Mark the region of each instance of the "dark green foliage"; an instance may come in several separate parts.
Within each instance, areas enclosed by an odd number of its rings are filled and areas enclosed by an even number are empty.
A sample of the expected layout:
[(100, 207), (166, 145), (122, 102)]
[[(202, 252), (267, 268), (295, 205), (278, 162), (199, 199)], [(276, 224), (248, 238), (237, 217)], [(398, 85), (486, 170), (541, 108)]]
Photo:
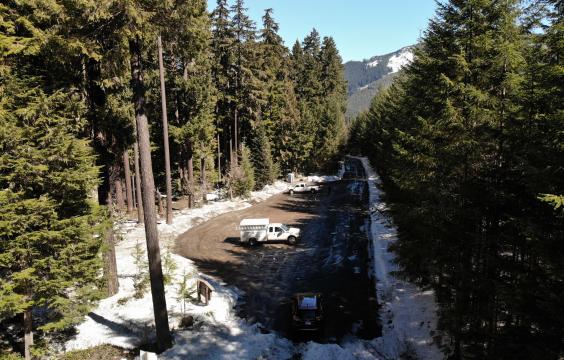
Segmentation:
[(543, 31), (526, 32), (525, 22), (518, 23), (520, 1), (453, 1), (440, 4), (436, 18), (431, 22), (415, 60), (390, 88), (378, 94), (368, 112), (358, 117), (352, 125), (350, 146), (353, 151), (369, 154), (381, 173), (399, 230), (399, 239), (395, 248), (406, 276), (435, 289), (440, 307), (440, 325), (452, 338), (452, 358), (539, 359), (558, 359), (562, 356), (564, 319), (560, 302), (563, 291), (564, 224), (561, 211), (554, 207), (563, 192), (562, 174), (564, 154), (562, 146), (562, 52), (552, 35), (560, 27), (561, 15), (543, 19), (549, 27)]
[(100, 295), (100, 240), (94, 236), (100, 219), (95, 207), (89, 197), (97, 183), (97, 169), (94, 165), (94, 157), (88, 142), (80, 138), (79, 133), (83, 127), (83, 115), (85, 111), (76, 94), (61, 92), (48, 94), (36, 85), (41, 82), (33, 78), (22, 80), (13, 78), (6, 83), (5, 93), (12, 101), (2, 110), (5, 115), (0, 117), (0, 272), (0, 319), (4, 320), (31, 308), (41, 308), (49, 310), (50, 316), (41, 320), (39, 328), (45, 331), (65, 328), (79, 321), (88, 310), (91, 302)]
[(239, 196), (248, 197), (255, 186), (255, 172), (251, 160), (250, 150), (243, 144), (239, 153), (239, 159), (238, 163), (232, 162), (227, 177), (227, 188), (231, 196)]
[[(178, 176), (180, 180), (180, 193), (184, 195), (192, 195), (197, 191), (195, 181), (198, 176), (190, 178), (189, 173), (200, 174), (193, 168), (204, 158), (212, 157), (216, 148), (216, 121), (214, 114), (217, 93), (212, 76), (212, 50), (210, 46), (212, 39), (211, 25), (209, 15), (206, 10), (206, 2), (202, 0), (187, 2), (179, 0), (175, 6), (162, 8), (162, 19), (166, 19), (158, 27), (163, 36), (164, 60), (166, 69), (167, 95), (167, 104), (170, 136), (173, 141), (171, 148), (171, 169), (179, 169)], [(161, 101), (156, 68), (155, 68), (149, 85), (150, 91), (148, 105), (151, 113), (150, 118), (158, 120), (161, 116)], [(156, 121), (153, 139), (159, 144), (157, 156), (163, 158), (162, 139), (162, 126)], [(156, 164), (160, 188), (164, 189), (164, 165), (159, 160)]]
[[(304, 39), (303, 45), (297, 42), (291, 54), (284, 45), (278, 33), (279, 26), (274, 19), (272, 9), (265, 10), (262, 29), (257, 32), (254, 24), (247, 16), (243, 1), (237, 0), (229, 10), (226, 1), (219, 0), (212, 15), (213, 31), (212, 44), (214, 56), (213, 77), (218, 93), (216, 112), (220, 134), (220, 145), (223, 150), (224, 162), (230, 162), (230, 153), (237, 153), (236, 144), (247, 143), (257, 170), (257, 187), (269, 182), (277, 173), (270, 164), (279, 164), (281, 171), (304, 171), (321, 170), (333, 161), (341, 151), (346, 138), (344, 116), (346, 96), (346, 85), (342, 60), (332, 38), (321, 39), (315, 30)], [(270, 151), (264, 147), (265, 141), (270, 143)], [(268, 158), (270, 153), (273, 160), (256, 160)], [(262, 166), (272, 170), (262, 171)]]
[[(137, 45), (146, 97), (137, 96), (138, 111), (145, 111), (151, 126), (153, 165), (159, 189), (164, 190), (163, 143), (156, 38), (162, 35), (173, 176), (181, 194), (191, 197), (198, 191), (206, 192), (206, 181), (215, 181), (223, 174), (232, 194), (247, 196), (251, 190), (270, 184), (284, 171), (313, 171), (327, 167), (339, 155), (346, 136), (344, 117), (346, 87), (341, 58), (331, 37), (322, 40), (315, 30), (291, 53), (284, 45), (271, 8), (264, 11), (263, 28), (258, 31), (246, 13), (244, 2), (219, 0), (212, 14), (208, 14), (206, 1), (87, 1), (73, 2), (22, 0), (0, 4), (0, 239), (0, 321), (11, 321), (25, 310), (41, 308), (47, 316), (34, 325), (34, 329), (51, 330), (68, 327), (79, 320), (101, 289), (101, 254), (112, 254), (112, 205), (123, 176), (122, 156), (136, 140), (134, 135), (129, 43)], [(139, 273), (135, 279), (139, 296), (147, 285), (140, 244), (135, 250)], [(116, 276), (106, 265), (107, 280)], [(216, 164), (221, 165), (222, 174), (216, 172)], [(108, 208), (96, 206), (94, 200)]]
[(279, 171), (275, 165), (273, 160), (270, 142), (267, 136), (265, 126), (260, 126), (255, 130), (256, 134), (254, 134), (253, 138), (255, 142), (252, 147), (256, 149), (251, 155), (251, 159), (254, 167), (255, 189), (260, 190), (266, 185), (273, 184), (279, 174)]
[(378, 93), (380, 91), (389, 87), (393, 82), (399, 73), (393, 73), (384, 76), (381, 78), (368, 84), (361, 88), (356, 90), (353, 94), (349, 95), (347, 102), (347, 106), (346, 117), (349, 121), (354, 118), (362, 112), (368, 111), (372, 100)]
[(344, 78), (344, 68), (333, 38), (325, 37), (321, 43), (318, 31), (314, 30), (305, 38), (302, 45), (296, 43), (293, 48), (291, 56), (292, 68), (290, 75), (294, 83), (295, 92), (299, 103), (301, 121), (297, 126), (300, 130), (300, 134), (293, 139), (297, 148), (302, 149), (307, 152), (305, 157), (307, 160), (291, 170), (317, 170), (329, 167), (339, 155), (346, 140), (347, 133), (345, 123), (344, 115), (346, 108), (346, 82)]

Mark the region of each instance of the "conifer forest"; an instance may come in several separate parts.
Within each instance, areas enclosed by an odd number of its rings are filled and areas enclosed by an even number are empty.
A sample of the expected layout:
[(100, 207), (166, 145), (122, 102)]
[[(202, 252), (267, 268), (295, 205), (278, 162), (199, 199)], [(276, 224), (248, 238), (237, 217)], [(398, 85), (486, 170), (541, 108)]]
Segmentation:
[[(397, 240), (390, 246), (399, 270), (393, 275), (435, 294), (437, 324), (433, 338), (444, 359), (564, 359), (564, 2), (560, 0), (442, 0), (414, 48), (414, 58), (373, 99), (369, 109), (352, 118), (346, 117), (348, 88), (343, 61), (334, 37), (321, 35), (314, 29), (288, 48), (283, 41), (275, 9), (264, 9), (261, 22), (252, 21), (244, 0), (217, 0), (211, 9), (206, 0), (2, 0), (0, 4), (0, 359), (114, 359), (110, 355), (66, 357), (61, 346), (100, 302), (119, 293), (123, 277), (118, 275), (120, 260), (116, 246), (123, 240), (117, 224), (130, 220), (143, 230), (146, 242), (137, 245), (136, 265), (147, 267), (146, 286), (152, 305), (154, 339), (149, 349), (171, 359), (205, 358), (167, 354), (180, 343), (165, 298), (171, 265), (168, 250), (163, 247), (162, 224), (173, 226), (177, 212), (201, 209), (210, 201), (209, 193), (221, 193), (227, 199), (244, 199), (287, 178), (287, 174), (335, 174), (347, 158), (366, 157), (378, 175), (387, 213), (397, 230)], [(373, 345), (361, 355), (350, 351), (351, 358), (385, 359)], [(397, 359), (420, 359), (406, 348)], [(306, 355), (296, 350), (293, 358), (315, 359)], [(338, 185), (325, 185), (330, 197)], [(266, 358), (241, 354), (233, 358)], [(380, 318), (377, 308), (371, 316)]]

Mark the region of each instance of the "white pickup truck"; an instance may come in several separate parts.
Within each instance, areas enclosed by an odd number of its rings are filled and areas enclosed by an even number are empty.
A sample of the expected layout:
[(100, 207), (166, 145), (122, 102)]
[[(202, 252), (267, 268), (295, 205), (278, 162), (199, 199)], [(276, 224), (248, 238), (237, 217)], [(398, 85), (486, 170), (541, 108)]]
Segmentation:
[(289, 190), (288, 190), (290, 194), (297, 193), (308, 193), (306, 192), (314, 193), (319, 192), (320, 188), (318, 185), (309, 185), (303, 182), (301, 182), (289, 187)]
[(262, 219), (243, 219), (240, 223), (238, 230), (240, 230), (240, 241), (243, 243), (247, 243), (252, 246), (253, 246), (259, 243), (263, 243), (271, 241), (285, 241), (292, 245), (296, 244), (300, 236), (300, 229), (286, 226), (288, 225), (277, 223), (271, 223), (267, 217)]

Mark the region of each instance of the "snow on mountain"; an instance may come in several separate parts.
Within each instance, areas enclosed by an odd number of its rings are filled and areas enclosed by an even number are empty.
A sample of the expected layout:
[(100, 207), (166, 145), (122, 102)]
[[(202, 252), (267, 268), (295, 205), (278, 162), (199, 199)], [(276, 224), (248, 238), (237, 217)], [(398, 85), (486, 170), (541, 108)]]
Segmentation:
[(398, 72), (400, 69), (409, 64), (413, 61), (414, 57), (414, 55), (411, 49), (405, 49), (405, 50), (398, 54), (393, 55), (388, 61), (387, 67), (388, 66), (392, 71), (392, 73)]
[(375, 60), (370, 62), (367, 64), (367, 67), (375, 67), (379, 64), (379, 60)]
[(381, 87), (385, 87), (391, 83), (395, 74), (414, 60), (413, 46), (407, 46), (390, 53), (383, 55), (377, 55), (361, 61), (350, 61), (344, 64), (345, 68), (345, 77), (348, 83), (348, 100), (346, 117), (352, 118), (362, 111), (367, 110), (373, 98)]

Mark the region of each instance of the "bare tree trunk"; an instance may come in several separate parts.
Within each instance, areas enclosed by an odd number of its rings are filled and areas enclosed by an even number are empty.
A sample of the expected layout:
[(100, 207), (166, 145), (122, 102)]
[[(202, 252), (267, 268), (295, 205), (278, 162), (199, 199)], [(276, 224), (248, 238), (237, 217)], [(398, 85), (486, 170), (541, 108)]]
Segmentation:
[(201, 183), (202, 199), (204, 204), (207, 203), (207, 198), (206, 193), (207, 195), (206, 173), (206, 168), (205, 170), (206, 165), (206, 161), (205, 157), (200, 158), (201, 170)]
[(134, 209), (137, 209), (137, 204), (136, 193), (137, 195), (136, 188), (136, 179), (134, 174), (132, 174), (131, 177), (132, 188), (134, 192), (133, 195), (133, 205)]
[(139, 157), (139, 147), (137, 141), (134, 146), (135, 168), (135, 175), (136, 195), (137, 203), (138, 223), (144, 223), (143, 204), (141, 185), (141, 181)]
[[(195, 205), (195, 196), (194, 192), (195, 188), (194, 186), (193, 165), (193, 147), (191, 139), (186, 139), (186, 145), (187, 167), (187, 173), (188, 195), (188, 207), (192, 209)], [(183, 80), (188, 80), (188, 65), (185, 61), (183, 76)]]
[(195, 192), (193, 168), (193, 151), (191, 142), (189, 142), (188, 147), (188, 155), (187, 153), (188, 159), (187, 163), (188, 169), (188, 173), (189, 195), (189, 208), (193, 208), (195, 204), (195, 199), (194, 192)]
[(133, 211), (133, 195), (131, 178), (130, 167), (130, 163), (128, 151), (126, 150), (123, 154), (123, 161), (125, 181), (126, 193), (127, 212), (130, 213)]
[[(238, 144), (238, 110), (236, 106), (234, 113), (234, 144), (233, 142), (234, 149), (234, 153), (237, 154), (239, 149)], [(238, 165), (238, 159), (236, 155), (233, 159), (236, 165), (237, 163)]]
[(125, 206), (125, 200), (124, 202), (122, 183), (119, 174), (118, 174), (114, 182), (114, 185), (116, 197), (116, 204), (117, 208), (121, 211)]
[(222, 178), (221, 167), (221, 155), (220, 136), (218, 131), (217, 136), (217, 157), (218, 175), (218, 182), (221, 182)]
[[(104, 239), (105, 244), (104, 263), (103, 273), (106, 279), (107, 291), (108, 296), (112, 296), (118, 293), (119, 287), (117, 272), (117, 266), (115, 246), (115, 238), (113, 229), (111, 226), (106, 231)], [(106, 204), (112, 220), (113, 218), (112, 201), (111, 192), (107, 192)]]
[(139, 147), (143, 205), (144, 209), (145, 229), (152, 298), (153, 303), (158, 351), (164, 351), (172, 346), (172, 339), (169, 327), (160, 254), (154, 199), (154, 190), (155, 190), (151, 159), (149, 130), (147, 117), (145, 113), (145, 91), (142, 73), (141, 51), (139, 37), (129, 40), (131, 60), (131, 66), (133, 94), (137, 129), (137, 136)]
[[(24, 338), (24, 354), (25, 360), (31, 360), (31, 348), (34, 344), (33, 333), (33, 324), (32, 311), (32, 307), (25, 310), (23, 316)], [(29, 298), (31, 295), (31, 291), (27, 290)]]
[(233, 147), (232, 141), (230, 138), (229, 142), (230, 158), (230, 168), (233, 168), (234, 164)]
[(168, 123), (167, 116), (166, 93), (165, 83), (161, 36), (158, 36), (159, 73), (160, 77), (161, 98), (162, 112), (163, 132), (165, 163), (166, 189), (166, 224), (172, 224), (173, 219), (172, 210), (172, 193), (171, 180), (170, 157), (169, 146)]
[(157, 199), (158, 213), (161, 218), (164, 214), (164, 208), (162, 198), (162, 194), (157, 190), (155, 194), (155, 195)]

